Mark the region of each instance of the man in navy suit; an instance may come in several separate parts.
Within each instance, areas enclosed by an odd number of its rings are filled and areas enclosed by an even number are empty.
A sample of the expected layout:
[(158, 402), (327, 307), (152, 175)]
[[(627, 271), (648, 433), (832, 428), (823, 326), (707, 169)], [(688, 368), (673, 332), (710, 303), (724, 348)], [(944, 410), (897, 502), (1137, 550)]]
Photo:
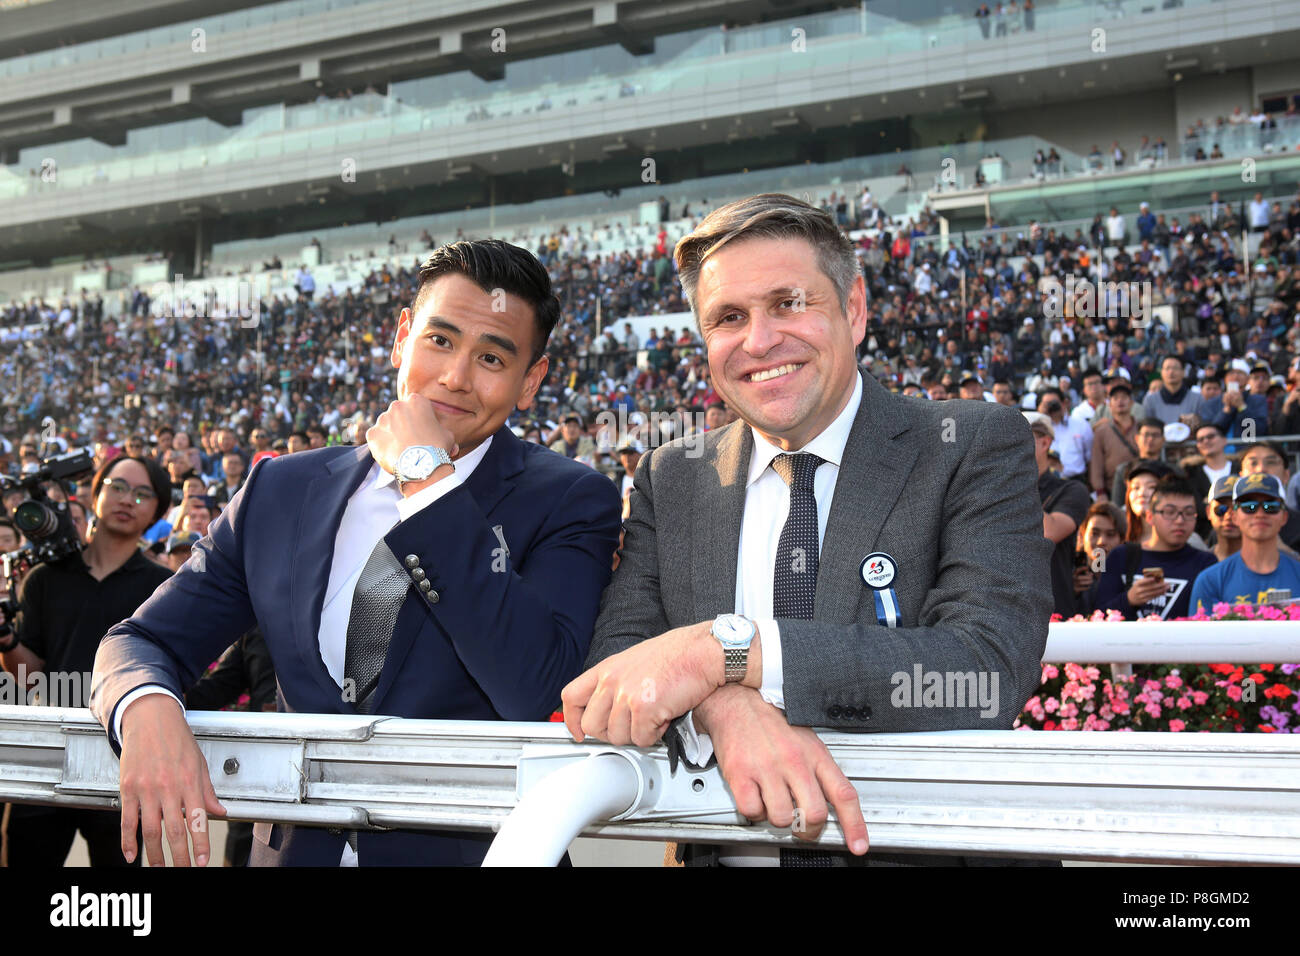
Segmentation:
[[(529, 408), (549, 366), (543, 350), (560, 311), (547, 274), (529, 252), (492, 239), (443, 246), (426, 260), (412, 307), (401, 312), (392, 353), (398, 397), (367, 432), (365, 446), (320, 448), (259, 462), (186, 564), (128, 619), (109, 630), (96, 657), (91, 706), (121, 758), (122, 846), (128, 860), (135, 857), (138, 819), (149, 861), (161, 865), (164, 832), (176, 863), (189, 865), (188, 829), (199, 866), (210, 857), (204, 815), (224, 813), (178, 700), (214, 658), (256, 622), (275, 663), (280, 709), (293, 712), (393, 715), (414, 718), (544, 720), (560, 705), (560, 691), (582, 668), (619, 533), (619, 495), (610, 480), (586, 466), (517, 439), (505, 423), (512, 410)], [(399, 831), (377, 833), (259, 824), (254, 834), (252, 865), (480, 864), (491, 834)], [(357, 687), (358, 631), (371, 616), (353, 612), (376, 560), (387, 566), (394, 620), (361, 687)]]

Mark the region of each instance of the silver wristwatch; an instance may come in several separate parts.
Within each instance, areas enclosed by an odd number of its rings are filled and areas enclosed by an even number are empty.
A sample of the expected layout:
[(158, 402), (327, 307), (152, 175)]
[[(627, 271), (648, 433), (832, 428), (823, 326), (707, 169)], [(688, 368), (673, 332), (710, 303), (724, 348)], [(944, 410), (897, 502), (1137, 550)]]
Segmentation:
[(446, 450), (440, 447), (428, 445), (408, 446), (399, 456), (395, 465), (395, 476), (400, 493), (405, 482), (416, 482), (425, 480), (441, 465), (452, 463), (451, 457)]
[(723, 647), (725, 660), (725, 682), (736, 683), (743, 681), (747, 673), (749, 649), (756, 632), (755, 623), (739, 614), (724, 614), (716, 618), (712, 625), (711, 632)]

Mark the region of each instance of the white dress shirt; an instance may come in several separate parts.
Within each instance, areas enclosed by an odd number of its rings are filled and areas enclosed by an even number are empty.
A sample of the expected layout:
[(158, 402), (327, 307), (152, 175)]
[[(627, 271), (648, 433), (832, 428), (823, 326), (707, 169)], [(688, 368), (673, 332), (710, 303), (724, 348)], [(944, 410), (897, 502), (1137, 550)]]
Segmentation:
[[(784, 710), (783, 681), (783, 660), (779, 626), (773, 615), (775, 561), (780, 537), (790, 510), (790, 488), (770, 466), (775, 457), (786, 452), (751, 428), (753, 448), (749, 465), (738, 552), (735, 600), (735, 612), (755, 621), (761, 646), (763, 675), (760, 693), (764, 700)], [(816, 454), (824, 461), (814, 475), (814, 492), (818, 517), (819, 550), (824, 538), (844, 450), (862, 398), (862, 381), (855, 376), (854, 390), (846, 406), (827, 428), (798, 451)], [(678, 725), (685, 759), (698, 766), (707, 762), (714, 752), (709, 735), (696, 732), (691, 713)], [(727, 847), (720, 860), (729, 866), (779, 865), (779, 853), (770, 847)]]
[[(492, 442), (490, 435), (483, 443), (454, 462), (454, 473), (405, 499), (398, 490), (394, 476), (374, 462), (365, 478), (349, 498), (335, 536), (331, 567), (322, 608), (318, 639), (321, 658), (333, 680), (343, 689), (347, 628), (354, 589), (363, 569), (375, 547), (397, 524), (408, 519), (465, 482), (483, 459)], [(120, 742), (121, 716), (137, 698), (153, 693), (164, 693), (182, 703), (171, 691), (160, 685), (145, 685), (126, 695), (114, 710), (112, 736)], [(357, 866), (357, 858), (350, 846), (345, 845), (341, 866)]]

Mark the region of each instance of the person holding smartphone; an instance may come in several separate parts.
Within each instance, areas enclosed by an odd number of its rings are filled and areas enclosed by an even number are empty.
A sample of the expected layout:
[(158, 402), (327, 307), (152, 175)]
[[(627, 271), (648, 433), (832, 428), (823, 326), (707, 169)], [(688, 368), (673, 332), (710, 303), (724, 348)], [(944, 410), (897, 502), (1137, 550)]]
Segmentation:
[(1119, 610), (1127, 621), (1152, 616), (1169, 619), (1187, 616), (1193, 584), (1202, 571), (1216, 563), (1214, 554), (1193, 547), (1188, 543), (1199, 512), (1199, 504), (1194, 489), (1185, 478), (1171, 473), (1158, 481), (1142, 514), (1146, 530), (1142, 540), (1117, 546), (1110, 554), (1098, 588), (1096, 607), (1105, 610)]

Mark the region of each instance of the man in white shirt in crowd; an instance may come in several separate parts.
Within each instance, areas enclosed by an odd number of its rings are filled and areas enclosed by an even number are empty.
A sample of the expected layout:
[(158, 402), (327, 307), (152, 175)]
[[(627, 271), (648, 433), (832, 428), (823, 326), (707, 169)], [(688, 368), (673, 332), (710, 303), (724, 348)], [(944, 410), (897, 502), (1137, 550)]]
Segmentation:
[(1093, 433), (1091, 425), (1067, 414), (1067, 400), (1059, 387), (1049, 387), (1042, 392), (1037, 411), (1050, 419), (1054, 435), (1051, 449), (1060, 456), (1062, 467), (1062, 476), (1068, 479), (1081, 476), (1086, 472), (1091, 452)]
[(1106, 394), (1101, 371), (1094, 369), (1089, 369), (1081, 374), (1081, 386), (1084, 399), (1070, 411), (1070, 417), (1083, 422), (1091, 428), (1094, 423), (1101, 420), (1109, 415), (1109, 407), (1106, 400)]

